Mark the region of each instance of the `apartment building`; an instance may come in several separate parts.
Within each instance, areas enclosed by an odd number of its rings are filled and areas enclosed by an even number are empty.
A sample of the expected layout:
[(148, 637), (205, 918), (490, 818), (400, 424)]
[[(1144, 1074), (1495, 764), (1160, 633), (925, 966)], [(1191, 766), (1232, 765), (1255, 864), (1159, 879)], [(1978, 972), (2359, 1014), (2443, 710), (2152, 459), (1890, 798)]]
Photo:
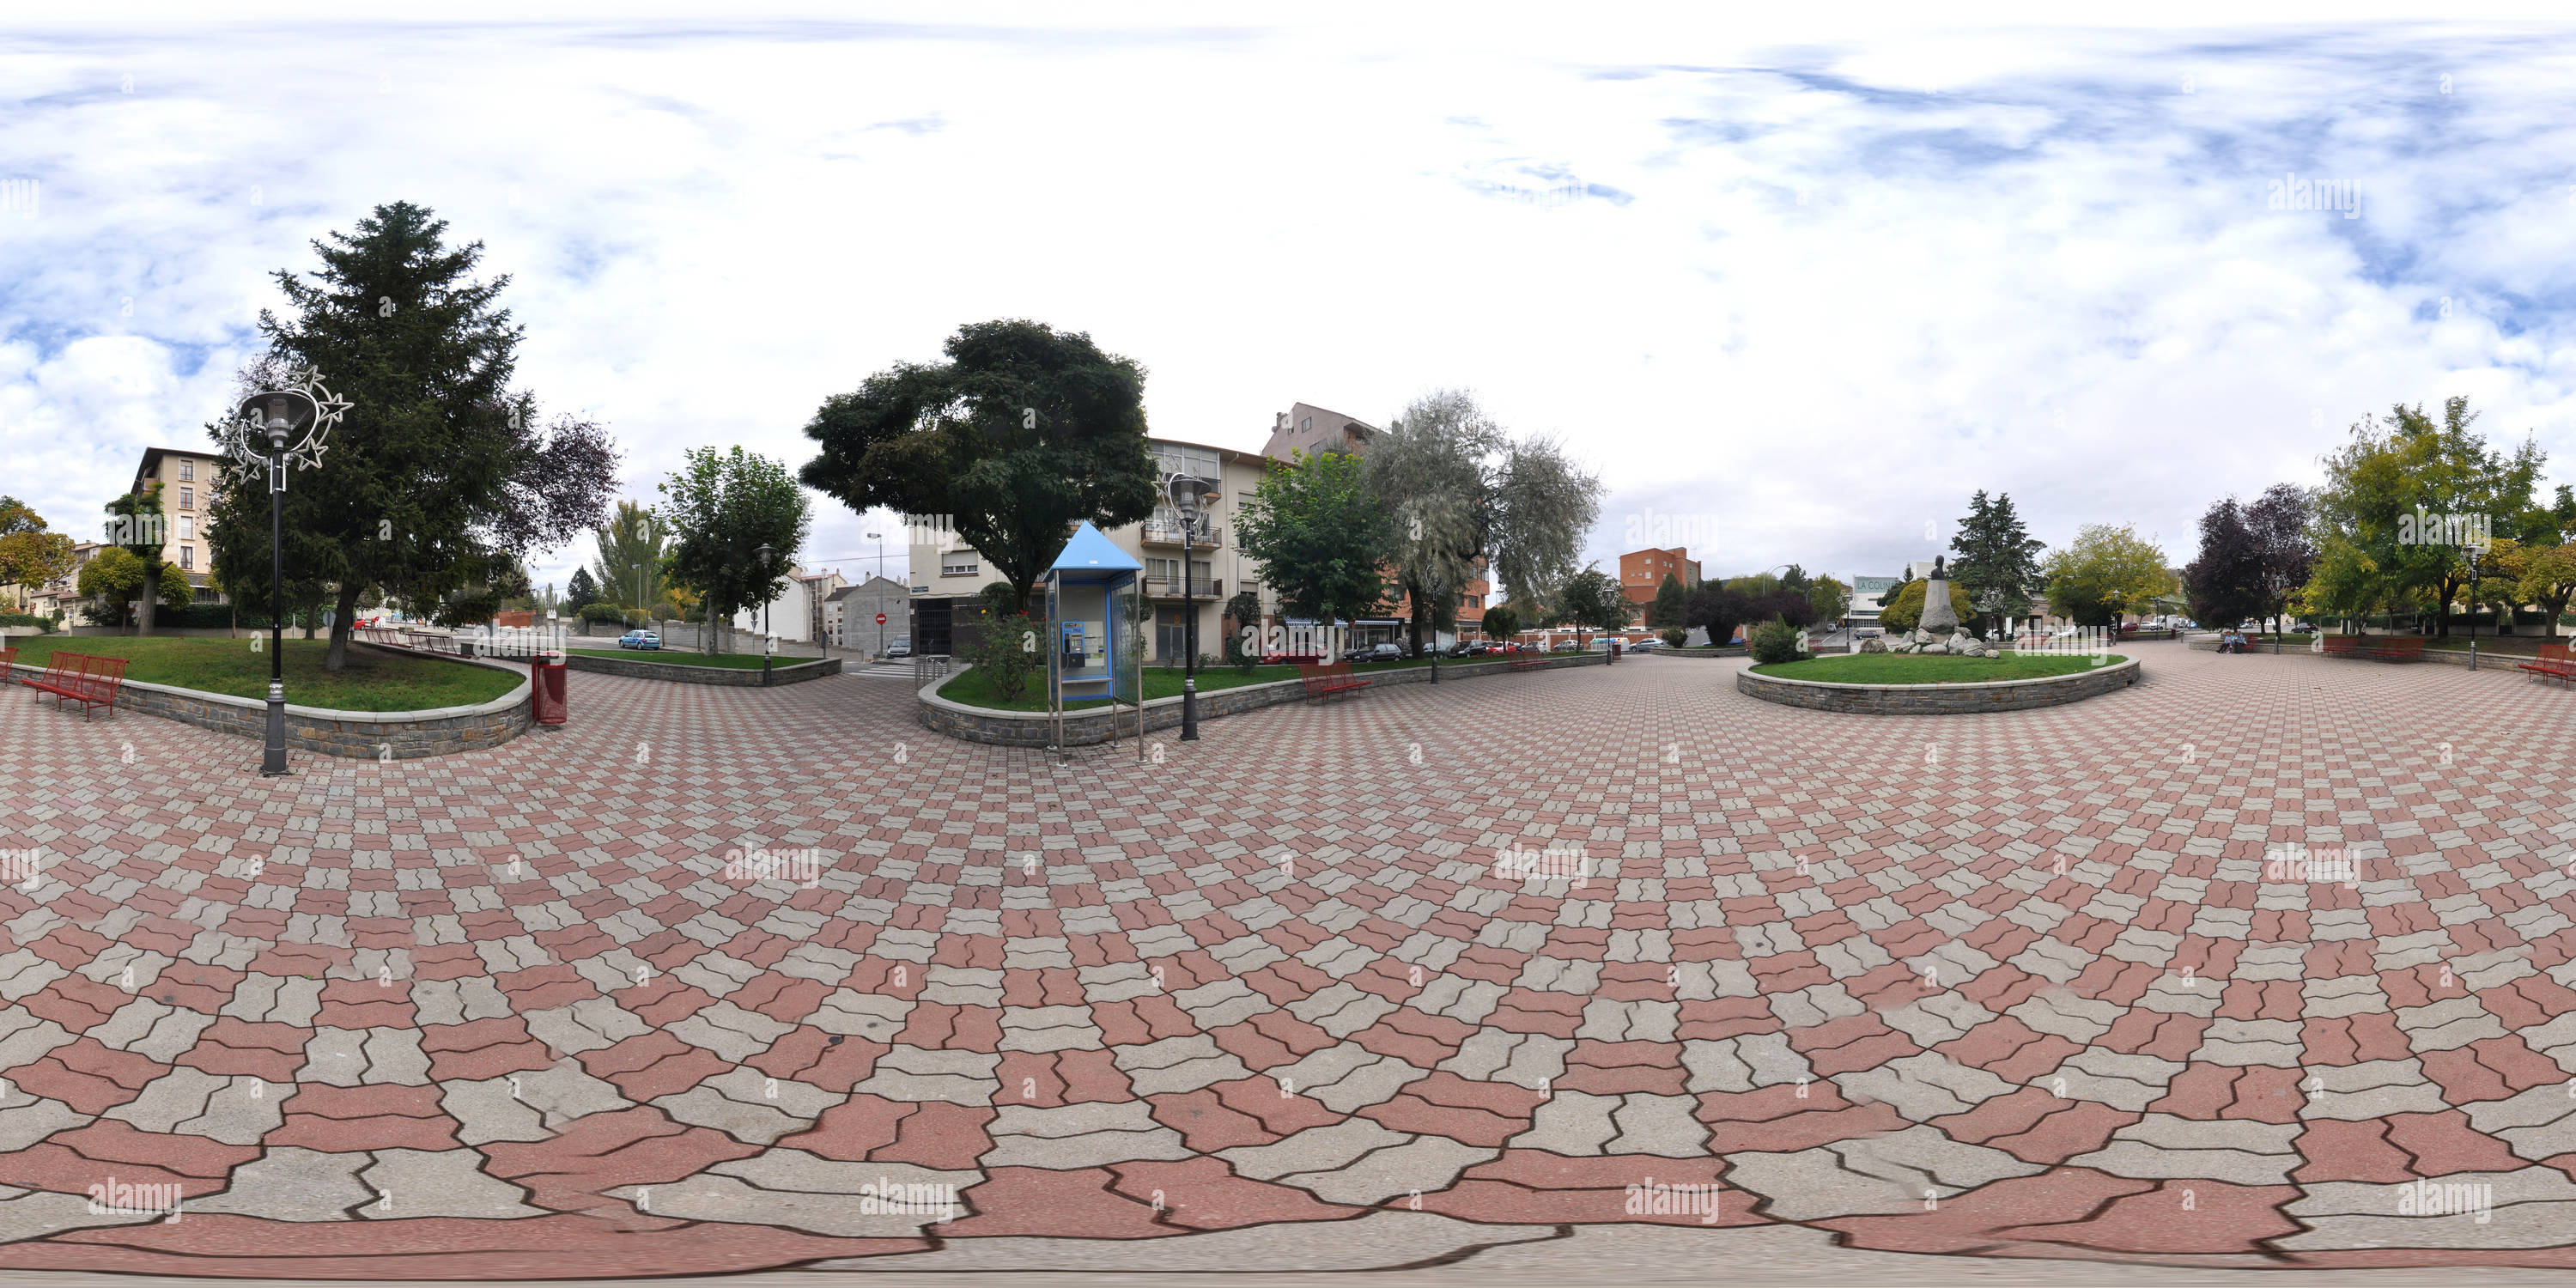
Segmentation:
[[(1103, 529), (1105, 537), (1144, 566), (1143, 591), (1151, 603), (1148, 661), (1181, 661), (1188, 632), (1185, 589), (1196, 598), (1198, 652), (1222, 656), (1223, 602), (1238, 590), (1258, 583), (1258, 564), (1243, 555), (1233, 539), (1233, 516), (1253, 495), (1268, 461), (1261, 454), (1157, 437), (1147, 441), (1160, 478), (1182, 473), (1214, 482), (1219, 489), (1191, 526), (1166, 503), (1141, 522)], [(954, 653), (961, 644), (964, 624), (973, 620), (983, 586), (1002, 577), (975, 549), (956, 534), (918, 523), (909, 543), (916, 653)]]
[(1700, 562), (1688, 558), (1685, 547), (1666, 549), (1651, 548), (1622, 554), (1619, 558), (1619, 580), (1623, 597), (1640, 608), (1639, 625), (1659, 630), (1668, 625), (1680, 627), (1682, 623), (1659, 623), (1652, 620), (1651, 606), (1666, 575), (1676, 577), (1686, 591), (1697, 588), (1701, 583)]
[(39, 616), (63, 615), (68, 624), (79, 624), (76, 614), (80, 599), (76, 589), (80, 572), (104, 547), (102, 543), (91, 541), (78, 541), (73, 548), (73, 560), (70, 568), (62, 577), (29, 589), (26, 594), (27, 612)]
[(158, 485), (165, 525), (160, 558), (181, 568), (197, 591), (197, 602), (222, 602), (222, 596), (210, 587), (211, 548), (206, 529), (211, 520), (215, 496), (222, 480), (222, 458), (209, 451), (194, 449), (149, 448), (143, 454), (130, 490), (139, 491)]

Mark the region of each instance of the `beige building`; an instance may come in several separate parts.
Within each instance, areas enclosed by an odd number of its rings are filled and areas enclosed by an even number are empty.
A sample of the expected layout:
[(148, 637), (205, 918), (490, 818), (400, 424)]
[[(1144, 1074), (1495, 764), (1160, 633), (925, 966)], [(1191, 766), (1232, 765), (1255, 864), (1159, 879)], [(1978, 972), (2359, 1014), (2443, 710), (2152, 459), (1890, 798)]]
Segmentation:
[(1297, 453), (1327, 449), (1356, 452), (1364, 450), (1366, 443), (1379, 432), (1376, 428), (1349, 416), (1300, 402), (1286, 412), (1277, 414), (1270, 437), (1260, 454), (1284, 463), (1292, 461)]
[(210, 452), (190, 449), (153, 448), (145, 450), (131, 489), (137, 491), (157, 482), (166, 526), (163, 534), (161, 558), (180, 567), (198, 591), (196, 598), (201, 602), (220, 602), (221, 596), (210, 589), (211, 548), (206, 531), (221, 478), (222, 458)]

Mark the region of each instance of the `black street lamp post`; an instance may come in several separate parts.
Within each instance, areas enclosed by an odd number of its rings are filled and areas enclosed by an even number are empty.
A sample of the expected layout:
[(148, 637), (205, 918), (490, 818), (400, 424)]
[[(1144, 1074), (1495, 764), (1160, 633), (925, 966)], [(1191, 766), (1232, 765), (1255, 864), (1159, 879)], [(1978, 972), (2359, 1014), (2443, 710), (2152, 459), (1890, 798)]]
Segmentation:
[(1204, 502), (1218, 493), (1219, 487), (1210, 481), (1183, 474), (1174, 474), (1166, 482), (1167, 497), (1180, 516), (1183, 554), (1185, 671), (1182, 698), (1182, 730), (1179, 741), (1198, 740), (1195, 681), (1196, 635), (1193, 563), (1193, 537)]
[[(775, 638), (770, 629), (770, 605), (766, 601), (762, 606), (762, 628), (764, 636), (763, 686), (771, 686)], [(768, 574), (768, 564), (774, 548), (765, 542), (758, 550), (759, 567), (765, 581)]]
[(283, 667), (283, 500), (289, 463), (305, 469), (319, 465), (328, 431), (350, 404), (331, 395), (310, 369), (303, 369), (289, 387), (253, 393), (240, 404), (224, 435), (238, 478), (266, 473), (272, 500), (272, 618), (270, 633), (271, 674), (266, 703), (262, 772), (264, 776), (288, 775)]

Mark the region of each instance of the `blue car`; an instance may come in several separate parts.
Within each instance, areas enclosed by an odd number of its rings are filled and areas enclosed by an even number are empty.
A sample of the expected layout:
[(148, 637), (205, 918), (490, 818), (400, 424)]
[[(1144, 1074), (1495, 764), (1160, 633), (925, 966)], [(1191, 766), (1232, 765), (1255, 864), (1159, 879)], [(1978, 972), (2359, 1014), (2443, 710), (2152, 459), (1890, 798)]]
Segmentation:
[(658, 651), (662, 645), (658, 634), (643, 630), (633, 630), (620, 637), (618, 641), (619, 648), (628, 648)]

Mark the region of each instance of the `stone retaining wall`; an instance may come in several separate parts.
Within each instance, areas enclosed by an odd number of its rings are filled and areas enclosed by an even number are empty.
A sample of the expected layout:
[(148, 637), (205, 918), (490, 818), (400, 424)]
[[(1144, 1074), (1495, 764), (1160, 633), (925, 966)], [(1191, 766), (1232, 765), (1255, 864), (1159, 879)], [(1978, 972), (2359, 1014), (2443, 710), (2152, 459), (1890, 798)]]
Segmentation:
[[(410, 759), (496, 747), (526, 731), (532, 719), (530, 687), (523, 675), (515, 690), (482, 705), (402, 712), (354, 712), (290, 705), (286, 706), (287, 743), (290, 749), (344, 757)], [(264, 743), (266, 734), (266, 701), (129, 680), (120, 684), (115, 709), (166, 718)], [(382, 650), (413, 656), (433, 656), (454, 664), (485, 667), (516, 675), (513, 668), (492, 663), (399, 650)], [(17, 667), (18, 681), (41, 668)], [(65, 705), (66, 716), (80, 719), (76, 705)]]
[(2114, 664), (2070, 675), (2010, 681), (1927, 684), (1859, 684), (1819, 682), (1758, 675), (1748, 668), (1738, 673), (1738, 691), (1774, 703), (1834, 712), (1872, 714), (1939, 714), (2026, 709), (2070, 703), (2134, 684), (2142, 673), (2138, 659), (2128, 658)]
[[(919, 690), (919, 721), (925, 728), (967, 741), (1001, 745), (1040, 747), (1049, 745), (1050, 723), (1045, 712), (1010, 712), (970, 706), (938, 696), (935, 690), (972, 667), (962, 666)], [(1198, 696), (1199, 722), (1305, 698), (1302, 678), (1201, 692)], [(1134, 707), (1087, 708), (1064, 716), (1065, 740), (1068, 746), (1093, 745), (1134, 734), (1137, 719)], [(1366, 702), (1374, 689), (1387, 685), (1431, 682), (1428, 666), (1359, 673), (1372, 688), (1328, 699), (1333, 702)], [(1514, 673), (1512, 661), (1442, 664), (1439, 683)], [(1179, 726), (1181, 699), (1175, 696), (1147, 701), (1143, 712), (1147, 732)], [(1539, 670), (1606, 665), (1601, 655), (1570, 655), (1545, 659)]]
[[(2512, 654), (2481, 650), (2478, 656), (2477, 670), (2500, 669), (2513, 673), (2514, 664), (2533, 660), (2531, 655)], [(2421, 660), (2465, 668), (2470, 666), (2470, 655), (2466, 649), (2446, 650), (2427, 647), (2420, 654)], [(2313, 651), (2309, 645), (2284, 645), (2280, 656), (2307, 655), (2323, 658), (2328, 655)], [(2199, 651), (2216, 652), (2218, 642), (2215, 638), (2205, 641), (2194, 640), (2187, 647)], [(2243, 656), (2271, 655), (2271, 648), (2266, 646), (2254, 648)], [(2360, 657), (2335, 660), (2379, 663), (2381, 659)]]
[[(567, 651), (567, 666), (570, 670), (683, 683), (753, 687), (762, 686), (762, 671), (757, 668), (729, 668), (649, 661), (649, 652), (637, 651), (635, 656), (603, 656)], [(841, 673), (842, 661), (838, 658), (777, 663), (772, 670), (772, 686), (793, 684)]]

